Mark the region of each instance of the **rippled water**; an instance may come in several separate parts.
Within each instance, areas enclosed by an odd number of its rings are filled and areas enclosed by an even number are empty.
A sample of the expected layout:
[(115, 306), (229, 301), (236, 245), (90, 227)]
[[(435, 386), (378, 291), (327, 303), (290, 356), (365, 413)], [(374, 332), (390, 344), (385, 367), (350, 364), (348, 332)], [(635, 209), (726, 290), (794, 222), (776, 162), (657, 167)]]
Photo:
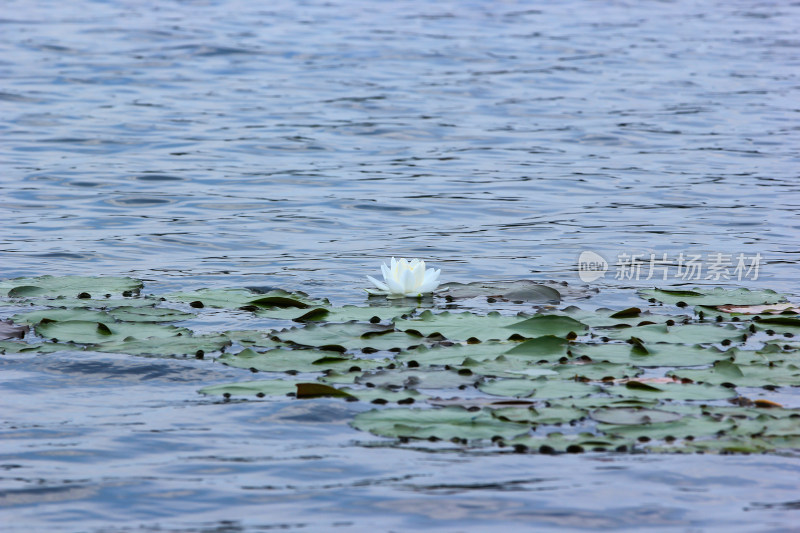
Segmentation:
[[(800, 4), (785, 2), (591, 2), (397, 2), (89, 1), (4, 0), (0, 14), (0, 206), (5, 230), (0, 238), (1, 277), (79, 273), (131, 275), (147, 279), (150, 291), (215, 286), (272, 285), (332, 297), (338, 303), (363, 303), (363, 277), (389, 255), (425, 257), (450, 280), (551, 278), (578, 285), (577, 256), (588, 249), (613, 262), (622, 253), (762, 254), (760, 278), (713, 283), (765, 287), (800, 295), (798, 86)], [(538, 456), (398, 450), (346, 427), (357, 405), (334, 402), (217, 404), (194, 394), (198, 387), (244, 374), (209, 361), (174, 361), (64, 353), (39, 357), (2, 356), (1, 514), (14, 530), (81, 531), (165, 530), (252, 531), (274, 528), (353, 531), (460, 530), (498, 526), (569, 530), (639, 528), (644, 523), (680, 530), (789, 530), (797, 521), (797, 460), (783, 457)], [(595, 304), (632, 298), (629, 287), (673, 284), (684, 280), (615, 279), (610, 274), (592, 284), (600, 289)]]

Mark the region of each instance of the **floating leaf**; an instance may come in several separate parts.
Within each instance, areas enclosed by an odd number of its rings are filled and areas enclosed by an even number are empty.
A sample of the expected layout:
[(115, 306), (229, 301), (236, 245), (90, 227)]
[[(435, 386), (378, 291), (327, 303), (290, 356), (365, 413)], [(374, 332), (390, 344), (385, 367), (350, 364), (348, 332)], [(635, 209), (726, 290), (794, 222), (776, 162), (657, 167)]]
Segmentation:
[(606, 390), (609, 394), (646, 399), (653, 399), (678, 401), (691, 400), (720, 400), (735, 397), (737, 393), (732, 389), (706, 384), (686, 384), (682, 383), (662, 384), (655, 386), (639, 382), (629, 382), (624, 385), (607, 386)]
[(590, 413), (592, 419), (599, 422), (612, 425), (646, 425), (676, 421), (680, 419), (683, 415), (673, 412), (653, 409), (639, 408), (623, 408), (608, 408), (596, 410)]
[(588, 327), (588, 326), (570, 317), (561, 315), (535, 315), (535, 316), (508, 326), (508, 329), (513, 332), (521, 334), (527, 337), (536, 337), (547, 336), (564, 337), (570, 333), (574, 333), (580, 336)]
[(111, 353), (125, 353), (135, 355), (157, 356), (164, 357), (188, 355), (203, 356), (219, 351), (231, 344), (231, 340), (222, 335), (200, 335), (196, 336), (184, 334), (185, 335), (163, 338), (159, 337), (142, 339), (129, 338), (107, 342), (89, 347), (90, 350)]
[(474, 338), (483, 341), (492, 339), (499, 340), (506, 340), (515, 332), (504, 329), (504, 327), (519, 321), (520, 317), (507, 317), (494, 312), (485, 316), (477, 315), (468, 312), (456, 313), (445, 312), (436, 314), (429, 311), (425, 311), (414, 319), (403, 319), (395, 320), (395, 327), (400, 330), (414, 330), (427, 337), (431, 335), (438, 334), (452, 341), (464, 341)]
[(762, 305), (726, 305), (716, 306), (717, 310), (732, 314), (752, 315), (769, 314), (796, 313), (800, 313), (800, 304), (788, 303), (777, 303)]
[[(483, 297), (509, 301), (516, 301), (530, 303), (559, 303), (562, 294), (551, 284), (546, 285), (540, 282), (529, 280), (508, 281), (461, 283), (453, 282), (442, 284), (437, 292), (455, 298), (466, 298)], [(565, 291), (564, 287), (558, 288)]]
[(124, 340), (128, 337), (135, 339), (145, 339), (153, 337), (164, 338), (181, 335), (190, 336), (192, 331), (182, 328), (155, 324), (139, 323), (125, 323), (99, 322), (76, 320), (66, 320), (68, 321), (41, 322), (35, 326), (36, 334), (49, 339), (56, 338), (61, 342), (74, 342), (84, 344), (94, 344)]
[(76, 297), (80, 294), (85, 294), (87, 298), (102, 296), (106, 294), (118, 295), (128, 291), (136, 292), (143, 287), (142, 281), (128, 277), (105, 277), (57, 276), (46, 275), (32, 278), (19, 278), (0, 281), (0, 295), (17, 298), (38, 297)]
[(502, 422), (483, 410), (473, 411), (457, 407), (447, 407), (428, 409), (387, 409), (373, 410), (357, 414), (351, 425), (358, 429), (382, 436), (395, 438), (400, 437), (423, 439), (436, 438), (444, 440), (459, 439), (471, 440), (476, 439), (490, 439), (494, 437), (511, 438), (526, 433), (528, 428), (519, 424)]
[(322, 325), (310, 324), (300, 328), (293, 328), (276, 333), (276, 336), (282, 340), (305, 346), (316, 347), (340, 347), (347, 350), (370, 348), (377, 350), (402, 349), (421, 344), (422, 338), (381, 326), (369, 324), (350, 323), (342, 324), (328, 324)]
[(532, 361), (537, 361), (544, 360), (549, 361), (556, 360), (567, 356), (571, 343), (564, 339), (553, 335), (544, 335), (531, 339), (527, 340), (517, 345), (504, 353), (510, 358), (523, 358)]
[(411, 350), (401, 352), (394, 357), (397, 362), (409, 364), (415, 363), (422, 366), (439, 365), (446, 365), (459, 366), (468, 358), (479, 361), (494, 359), (517, 343), (488, 341), (474, 344), (455, 344), (447, 346), (440, 345), (428, 346), (419, 346)]
[(343, 391), (327, 385), (319, 383), (298, 383), (296, 386), (296, 394), (297, 398), (302, 399), (326, 397), (351, 398), (355, 398), (355, 397)]
[(717, 343), (727, 340), (740, 340), (745, 332), (730, 325), (726, 326), (721, 326), (710, 324), (694, 324), (669, 326), (661, 324), (654, 324), (604, 332), (607, 338), (625, 340), (634, 337), (645, 343), (680, 343), (684, 344)]
[(718, 361), (711, 368), (703, 369), (681, 369), (672, 371), (668, 374), (683, 378), (688, 378), (694, 381), (715, 384), (729, 383), (735, 386), (750, 387), (757, 387), (767, 385), (795, 385), (800, 384), (800, 367), (792, 364), (741, 365), (728, 361)]
[(558, 425), (570, 423), (584, 418), (587, 414), (586, 410), (568, 406), (540, 406), (521, 407), (507, 407), (495, 409), (491, 412), (493, 416), (499, 420), (534, 425)]
[(396, 370), (385, 370), (365, 373), (356, 379), (356, 383), (381, 387), (416, 389), (451, 389), (466, 385), (470, 386), (480, 378), (472, 375), (466, 375), (453, 371), (444, 370), (398, 369)]
[(641, 367), (665, 367), (698, 366), (709, 364), (724, 358), (732, 357), (733, 351), (724, 352), (714, 347), (707, 348), (697, 345), (692, 346), (665, 343), (647, 344), (645, 354), (636, 349), (636, 345), (625, 343), (607, 343), (603, 344), (576, 344), (570, 349), (574, 358), (587, 357), (596, 362), (604, 362), (635, 365)]
[(638, 291), (641, 298), (653, 298), (658, 301), (669, 304), (675, 304), (681, 302), (691, 305), (717, 306), (729, 304), (734, 305), (745, 305), (770, 304), (783, 301), (785, 297), (771, 290), (765, 290), (751, 291), (745, 288), (735, 289), (726, 289), (717, 287), (712, 289), (698, 288), (690, 290), (647, 289)]
[(266, 380), (244, 382), (229, 384), (223, 384), (206, 387), (200, 390), (199, 393), (208, 395), (252, 396), (277, 396), (296, 395), (297, 384), (302, 382), (280, 379)]
[(225, 354), (217, 359), (227, 365), (242, 368), (253, 368), (260, 371), (277, 372), (320, 372), (330, 369), (347, 370), (352, 367), (356, 366), (362, 369), (371, 369), (387, 364), (387, 360), (367, 359), (355, 359), (351, 356), (332, 351), (325, 351), (312, 349), (298, 350), (275, 349), (264, 352), (257, 352), (248, 348), (236, 354)]
[(600, 387), (580, 382), (541, 378), (537, 379), (503, 379), (484, 382), (478, 385), (478, 389), (485, 393), (498, 396), (515, 397), (524, 397), (542, 399), (588, 396), (603, 391)]

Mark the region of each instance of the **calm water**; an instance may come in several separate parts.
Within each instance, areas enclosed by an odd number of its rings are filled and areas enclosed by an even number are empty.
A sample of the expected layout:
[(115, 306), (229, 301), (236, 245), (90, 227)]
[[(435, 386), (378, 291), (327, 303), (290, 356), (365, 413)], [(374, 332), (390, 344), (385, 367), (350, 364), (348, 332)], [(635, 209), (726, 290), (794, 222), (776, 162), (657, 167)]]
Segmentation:
[[(389, 2), (99, 1), (4, 0), (0, 8), (0, 210), (5, 224), (0, 243), (1, 276), (87, 273), (132, 275), (148, 280), (149, 291), (269, 284), (330, 297), (337, 303), (362, 303), (364, 280), (389, 255), (427, 258), (450, 280), (553, 279), (578, 285), (578, 253), (592, 250), (614, 263), (620, 254), (726, 254), (762, 257), (758, 280), (615, 279), (613, 264), (592, 301), (598, 304), (632, 299), (630, 287), (692, 283), (769, 287), (800, 297), (799, 66), (800, 3), (740, 1)], [(333, 401), (217, 404), (194, 393), (201, 386), (250, 376), (214, 363), (63, 353), (45, 356), (2, 356), (0, 515), (11, 531), (485, 530), (489, 526), (558, 531), (638, 529), (644, 523), (680, 531), (785, 531), (800, 522), (795, 457), (539, 456), (400, 450), (346, 427), (358, 405)]]

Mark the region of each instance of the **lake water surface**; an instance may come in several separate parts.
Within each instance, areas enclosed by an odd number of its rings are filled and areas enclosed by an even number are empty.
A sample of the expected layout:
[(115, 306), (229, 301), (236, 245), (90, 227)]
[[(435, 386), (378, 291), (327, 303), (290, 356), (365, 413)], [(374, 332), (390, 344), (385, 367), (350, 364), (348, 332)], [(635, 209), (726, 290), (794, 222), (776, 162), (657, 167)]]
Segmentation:
[[(127, 275), (145, 279), (148, 293), (209, 287), (274, 286), (330, 298), (337, 304), (364, 304), (365, 277), (390, 256), (423, 257), (449, 281), (517, 279), (558, 280), (580, 287), (578, 255), (593, 250), (612, 264), (586, 306), (638, 302), (633, 288), (685, 284), (771, 288), (800, 298), (800, 179), (800, 51), (798, 3), (742, 1), (543, 2), (303, 1), (91, 1), (5, 0), (0, 11), (0, 142), (0, 277), (76, 274)], [(64, 352), (43, 356), (1, 355), (0, 517), (5, 531), (484, 531), (490, 528), (533, 531), (638, 530), (644, 526), (681, 531), (791, 531), (800, 523), (797, 457), (591, 454), (550, 457), (477, 450), (397, 448), (347, 425), (364, 406), (334, 400), (222, 403), (195, 393), (210, 383), (248, 379), (249, 372), (215, 363)], [(618, 275), (627, 253), (675, 259), (680, 255), (760, 257), (759, 276), (681, 279), (671, 263), (668, 279)], [(210, 314), (200, 329), (234, 327), (237, 316)]]

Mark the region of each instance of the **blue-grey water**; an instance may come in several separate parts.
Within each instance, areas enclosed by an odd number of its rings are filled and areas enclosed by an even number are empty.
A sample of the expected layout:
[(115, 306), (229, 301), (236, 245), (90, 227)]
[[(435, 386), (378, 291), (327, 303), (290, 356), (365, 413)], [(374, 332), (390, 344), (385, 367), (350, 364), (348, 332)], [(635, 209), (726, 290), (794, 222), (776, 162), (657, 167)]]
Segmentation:
[[(558, 280), (581, 286), (577, 263), (581, 251), (599, 252), (611, 264), (605, 277), (592, 282), (595, 304), (634, 299), (632, 287), (703, 284), (775, 289), (800, 298), (800, 179), (800, 3), (787, 1), (396, 1), (96, 0), (2, 0), (0, 9), (0, 278), (52, 274), (123, 274), (146, 279), (148, 291), (256, 285), (302, 290), (341, 303), (363, 303), (364, 278), (389, 256), (422, 257), (439, 267), (447, 281), (518, 279)], [(0, 516), (3, 531), (415, 531), (558, 530), (791, 531), (800, 523), (797, 458), (776, 456), (538, 455), (397, 449), (346, 426), (359, 406), (338, 401), (218, 403), (195, 394), (202, 385), (249, 378), (247, 372), (206, 361), (183, 361), (63, 352), (44, 356), (5, 355), (0, 358)], [(679, 277), (676, 262), (680, 254), (700, 256), (705, 268), (716, 253), (733, 261), (720, 279)], [(668, 278), (622, 275), (626, 254), (669, 259)], [(759, 274), (735, 272), (736, 257), (758, 258)]]

